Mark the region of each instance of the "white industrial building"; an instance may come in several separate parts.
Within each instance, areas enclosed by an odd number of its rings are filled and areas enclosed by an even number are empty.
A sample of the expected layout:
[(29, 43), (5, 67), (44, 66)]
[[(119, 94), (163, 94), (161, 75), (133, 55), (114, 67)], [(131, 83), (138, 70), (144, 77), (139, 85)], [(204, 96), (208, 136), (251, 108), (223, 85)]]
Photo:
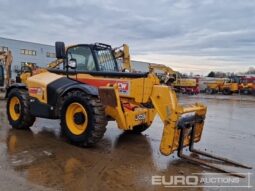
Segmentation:
[(12, 53), (13, 58), (12, 69), (12, 78), (15, 78), (16, 76), (14, 72), (14, 68), (20, 68), (21, 65), (25, 63), (34, 63), (38, 66), (44, 67), (45, 66), (50, 62), (56, 59), (55, 56), (55, 48), (54, 46), (37, 43), (18, 40), (11, 39), (0, 37), (0, 51), (5, 51), (10, 50)]

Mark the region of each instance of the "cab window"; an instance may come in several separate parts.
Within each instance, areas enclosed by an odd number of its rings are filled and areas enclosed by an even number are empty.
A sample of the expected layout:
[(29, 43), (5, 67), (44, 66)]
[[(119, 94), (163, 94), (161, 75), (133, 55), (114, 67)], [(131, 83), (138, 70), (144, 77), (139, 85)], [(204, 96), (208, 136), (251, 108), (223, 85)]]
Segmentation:
[(117, 63), (116, 63), (114, 58), (110, 50), (108, 49), (99, 50), (101, 49), (97, 50), (95, 50), (95, 52), (97, 59), (99, 67), (99, 70), (102, 71), (107, 71), (111, 72), (114, 71), (118, 71), (118, 68)]
[(77, 66), (76, 71), (96, 71), (96, 67), (92, 53), (90, 48), (85, 46), (75, 46), (77, 47), (72, 47), (68, 49), (67, 53), (68, 57), (68, 61), (72, 59), (75, 59), (77, 63)]

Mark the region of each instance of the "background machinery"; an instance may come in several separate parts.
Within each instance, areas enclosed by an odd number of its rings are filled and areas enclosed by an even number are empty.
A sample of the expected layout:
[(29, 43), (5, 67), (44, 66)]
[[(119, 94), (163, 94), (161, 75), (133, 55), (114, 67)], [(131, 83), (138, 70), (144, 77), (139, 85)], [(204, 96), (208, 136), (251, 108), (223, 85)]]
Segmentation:
[(239, 93), (247, 95), (252, 93), (253, 81), (255, 79), (254, 77), (238, 76), (230, 76), (232, 77), (219, 79), (211, 82), (207, 82), (207, 84), (206, 93), (211, 94), (219, 93), (219, 92), (225, 95), (230, 95), (234, 93)]
[(9, 87), (6, 94), (7, 100), (7, 114), (10, 125), (14, 128), (21, 129), (27, 129), (34, 124), (36, 117), (52, 119), (60, 119), (60, 123), (63, 133), (71, 143), (82, 146), (91, 146), (97, 143), (103, 136), (106, 130), (106, 125), (109, 120), (113, 120), (117, 122), (118, 128), (126, 132), (133, 133), (141, 133), (151, 126), (151, 125), (157, 113), (164, 124), (162, 137), (160, 144), (160, 152), (164, 155), (169, 155), (175, 151), (178, 151), (178, 156), (186, 160), (224, 172), (228, 172), (236, 176), (243, 177), (242, 175), (230, 172), (219, 167), (207, 161), (190, 156), (183, 153), (183, 148), (188, 146), (191, 153), (195, 153), (229, 163), (240, 167), (251, 168), (244, 165), (194, 149), (194, 142), (199, 142), (201, 138), (207, 109), (205, 105), (198, 103), (186, 105), (181, 105), (178, 101), (175, 92), (167, 86), (160, 84), (160, 81), (154, 72), (144, 73), (121, 72), (116, 60), (113, 49), (108, 45), (98, 43), (94, 44), (80, 44), (71, 46), (66, 49), (63, 42), (56, 42), (56, 54), (58, 59), (63, 59), (63, 69), (45, 69), (30, 77), (23, 83), (16, 83)]
[(255, 81), (255, 77), (253, 76), (241, 76), (240, 79), (239, 87), (240, 93), (247, 95), (252, 94), (253, 92), (253, 88)]
[(221, 91), (223, 95), (232, 95), (234, 93), (238, 93), (239, 91), (239, 82), (235, 79), (237, 78), (229, 78), (228, 80), (223, 83), (220, 87), (220, 93)]
[(239, 84), (234, 78), (230, 78), (226, 79), (224, 78), (220, 80), (218, 79), (215, 81), (207, 82), (206, 93), (209, 94), (216, 94), (220, 92), (224, 95), (231, 95), (231, 94), (239, 92)]
[(255, 81), (253, 82), (252, 91), (252, 95), (254, 95), (255, 97)]
[(124, 71), (128, 71), (131, 72), (132, 70), (132, 65), (130, 57), (129, 46), (127, 44), (123, 44), (122, 46), (114, 48), (113, 51), (114, 56), (118, 61), (119, 59), (121, 63), (122, 61), (122, 65), (120, 69)]
[(176, 91), (179, 92), (183, 93), (184, 94), (188, 94), (192, 95), (201, 93), (200, 92), (199, 83), (199, 78), (188, 78), (180, 77), (175, 79), (177, 80), (173, 82), (173, 85)]
[(11, 69), (12, 59), (12, 55), (11, 51), (7, 50), (9, 51), (0, 51), (0, 90), (4, 90), (10, 86), (11, 82)]
[(199, 87), (198, 79), (194, 78), (189, 78), (185, 77), (184, 79), (180, 73), (173, 70), (169, 67), (165, 65), (161, 64), (150, 64), (149, 66), (149, 70), (157, 75), (160, 80), (161, 83), (170, 86), (172, 86), (176, 92), (178, 92), (186, 94), (197, 94), (200, 92)]
[(170, 86), (171, 86), (176, 79), (177, 77), (176, 75), (177, 73), (169, 67), (166, 66), (162, 64), (149, 64), (149, 71), (155, 73), (159, 79), (160, 81), (160, 83)]

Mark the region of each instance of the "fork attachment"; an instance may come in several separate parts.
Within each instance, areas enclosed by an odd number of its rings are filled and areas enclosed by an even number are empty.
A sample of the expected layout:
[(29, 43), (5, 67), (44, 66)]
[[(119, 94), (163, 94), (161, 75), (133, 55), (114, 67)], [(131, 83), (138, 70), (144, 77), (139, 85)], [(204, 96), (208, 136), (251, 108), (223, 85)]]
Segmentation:
[(239, 173), (232, 172), (225, 169), (221, 168), (216, 165), (211, 163), (211, 162), (197, 158), (192, 157), (188, 155), (183, 154), (184, 143), (185, 135), (185, 131), (189, 128), (191, 128), (190, 136), (189, 149), (190, 153), (194, 153), (198, 155), (200, 155), (220, 161), (224, 162), (231, 165), (248, 169), (252, 169), (252, 167), (230, 160), (226, 158), (214, 155), (213, 154), (198, 150), (194, 148), (194, 143), (196, 127), (196, 123), (201, 123), (202, 119), (198, 116), (189, 116), (179, 121), (178, 126), (180, 130), (179, 144), (178, 151), (178, 156), (181, 158), (193, 163), (211, 168), (217, 170), (221, 172), (231, 174), (229, 175), (238, 177), (242, 178), (245, 178), (245, 176)]
[(162, 121), (164, 125), (160, 147), (160, 151), (163, 155), (167, 156), (171, 154), (175, 151), (178, 151), (178, 156), (190, 162), (205, 166), (231, 175), (243, 178), (246, 177), (239, 173), (234, 173), (219, 167), (212, 163), (202, 159), (196, 158), (183, 154), (183, 148), (188, 146), (190, 152), (220, 161), (224, 162), (228, 164), (249, 169), (252, 168), (247, 166), (222, 157), (217, 156), (201, 151), (195, 149), (193, 145), (201, 140), (207, 108), (204, 104), (200, 103), (189, 104), (183, 105), (179, 104), (176, 94), (172, 89), (166, 86), (154, 85), (150, 98), (152, 102), (154, 107)]

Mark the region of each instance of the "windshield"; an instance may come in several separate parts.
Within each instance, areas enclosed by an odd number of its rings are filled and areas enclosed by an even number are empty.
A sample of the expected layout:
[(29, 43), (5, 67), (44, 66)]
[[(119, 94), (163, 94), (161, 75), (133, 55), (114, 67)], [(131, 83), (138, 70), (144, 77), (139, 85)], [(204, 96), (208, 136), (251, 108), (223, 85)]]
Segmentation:
[(96, 66), (94, 61), (92, 53), (89, 47), (83, 46), (75, 46), (77, 47), (72, 47), (68, 49), (68, 61), (72, 60), (70, 59), (75, 59), (77, 63), (77, 68), (74, 70), (79, 71), (94, 71), (96, 70)]
[(113, 56), (111, 52), (112, 51), (108, 49), (105, 49), (101, 50), (95, 50), (95, 52), (98, 62), (100, 72), (101, 71), (118, 71), (117, 65)]

